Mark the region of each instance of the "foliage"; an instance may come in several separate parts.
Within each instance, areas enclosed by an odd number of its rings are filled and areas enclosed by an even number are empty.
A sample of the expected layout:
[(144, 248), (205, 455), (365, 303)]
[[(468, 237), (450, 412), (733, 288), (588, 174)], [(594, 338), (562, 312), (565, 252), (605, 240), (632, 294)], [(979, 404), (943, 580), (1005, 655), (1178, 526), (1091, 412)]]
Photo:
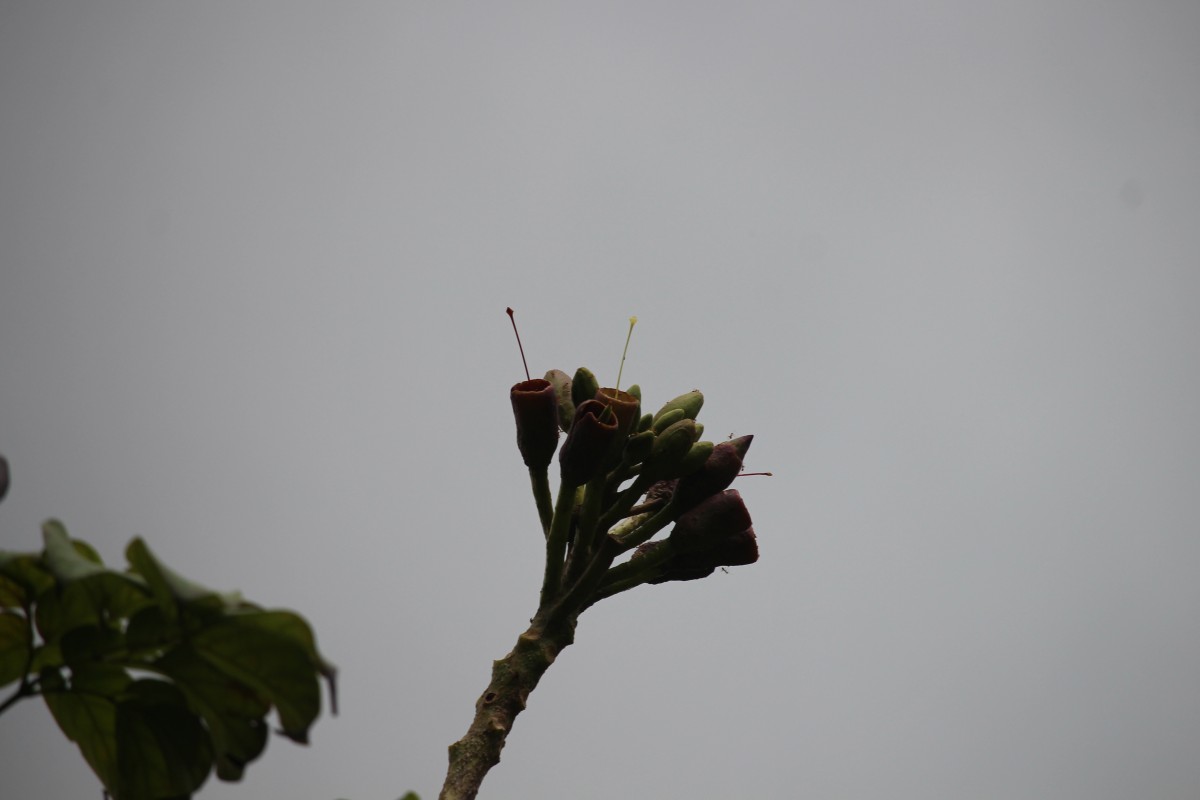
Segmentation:
[(52, 519), (43, 525), (44, 549), (39, 553), (0, 552), (0, 687), (17, 682), (16, 691), (0, 705), (0, 713), (22, 698), (40, 695), (63, 732), (73, 741), (114, 800), (153, 800), (191, 797), (214, 769), (221, 780), (239, 781), (247, 765), (262, 754), (268, 738), (267, 715), (274, 709), (282, 735), (304, 744), (321, 707), (319, 677), (326, 679), (334, 703), (334, 669), (318, 652), (310, 625), (295, 612), (263, 609), (232, 594), (221, 594), (185, 579), (163, 564), (139, 537), (127, 546), (128, 571), (108, 569), (90, 545), (70, 538), (62, 524)]

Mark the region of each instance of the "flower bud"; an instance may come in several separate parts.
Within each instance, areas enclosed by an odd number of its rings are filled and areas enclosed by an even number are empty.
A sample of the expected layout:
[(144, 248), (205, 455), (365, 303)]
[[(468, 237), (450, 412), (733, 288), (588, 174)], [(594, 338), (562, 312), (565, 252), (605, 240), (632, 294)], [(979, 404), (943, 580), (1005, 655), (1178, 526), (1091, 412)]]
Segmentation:
[(546, 469), (553, 457), (559, 434), (558, 413), (554, 387), (545, 379), (532, 379), (514, 385), (509, 392), (517, 428), (517, 444), (526, 465), (532, 469)]
[(669, 542), (679, 553), (689, 553), (710, 551), (726, 537), (734, 536), (751, 527), (751, 518), (738, 490), (727, 490), (710, 497), (678, 518), (669, 536)]
[(576, 406), (573, 421), (559, 456), (563, 484), (578, 486), (587, 483), (602, 467), (604, 459), (617, 436), (619, 423), (616, 414), (597, 400), (588, 400)]
[(698, 390), (692, 390), (673, 399), (665, 404), (655, 415), (656, 422), (664, 414), (675, 409), (682, 409), (686, 418), (695, 420), (703, 404), (703, 394)]
[(545, 374), (544, 378), (554, 386), (557, 404), (559, 425), (562, 431), (569, 430), (574, 414), (574, 403), (572, 399), (572, 379), (564, 372), (553, 368)]
[[(716, 567), (698, 563), (689, 563), (688, 559), (677, 554), (670, 557), (655, 569), (653, 575), (645, 581), (649, 584), (658, 584), (671, 581), (695, 580), (706, 577), (714, 572)], [(657, 556), (670, 545), (664, 540), (645, 542), (636, 548), (630, 560), (630, 564), (634, 565), (640, 560)]]
[(756, 537), (752, 526), (742, 531), (724, 537), (707, 553), (713, 560), (709, 562), (717, 566), (736, 566), (747, 565), (757, 562), (759, 555)]
[(737, 453), (740, 458), (744, 459), (753, 439), (753, 435), (745, 435), (727, 441), (721, 444), (731, 447)]
[(744, 454), (748, 451), (753, 436), (748, 435), (716, 444), (710, 455), (701, 468), (681, 478), (675, 490), (675, 502), (682, 513), (693, 508), (707, 498), (727, 488), (741, 471)]
[(755, 534), (752, 527), (721, 537), (713, 542), (713, 546), (707, 550), (699, 552), (677, 553), (666, 560), (660, 567), (657, 576), (646, 581), (651, 584), (672, 581), (692, 580), (706, 577), (714, 572), (717, 567), (728, 566), (740, 566), (755, 563), (759, 556)]
[(651, 428), (656, 434), (660, 434), (673, 424), (686, 419), (686, 412), (681, 409), (672, 409), (666, 413), (658, 415), (654, 418), (653, 423)]
[(641, 463), (651, 454), (655, 438), (652, 431), (643, 431), (628, 437), (625, 442), (622, 459), (630, 465)]
[(707, 577), (715, 572), (716, 567), (681, 558), (675, 558), (662, 565), (657, 576), (646, 581), (649, 584), (658, 584), (674, 581), (686, 581), (700, 579)]
[[(691, 447), (687, 454), (680, 463), (677, 471), (680, 476), (686, 476), (695, 472), (703, 466), (714, 450), (714, 444), (709, 441), (697, 441)], [(701, 426), (697, 423), (695, 427), (699, 436)]]
[(599, 388), (599, 384), (593, 373), (585, 367), (579, 367), (572, 380), (571, 392), (574, 405), (579, 406), (588, 400), (593, 399)]
[(675, 473), (680, 462), (685, 458), (695, 441), (695, 422), (689, 419), (681, 419), (656, 436), (652, 451), (643, 468), (651, 475), (661, 478), (679, 477)]

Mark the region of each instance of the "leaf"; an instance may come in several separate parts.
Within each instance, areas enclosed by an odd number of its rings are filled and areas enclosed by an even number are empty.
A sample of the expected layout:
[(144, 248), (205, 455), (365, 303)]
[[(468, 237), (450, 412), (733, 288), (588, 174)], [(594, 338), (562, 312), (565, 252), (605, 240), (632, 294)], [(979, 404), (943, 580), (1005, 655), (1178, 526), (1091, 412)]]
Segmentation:
[(242, 598), (235, 594), (224, 595), (183, 577), (158, 560), (140, 537), (135, 537), (126, 548), (126, 557), (133, 570), (145, 580), (159, 605), (171, 620), (178, 617), (181, 606), (185, 606), (190, 610), (201, 612), (202, 615), (240, 604)]
[(59, 520), (51, 519), (42, 524), (42, 530), (45, 547), (43, 560), (49, 571), (61, 582), (65, 583), (83, 578), (88, 576), (105, 572), (106, 568), (102, 564), (83, 555), (73, 546), (64, 526)]
[(56, 642), (66, 633), (83, 626), (114, 627), (118, 620), (125, 617), (140, 605), (152, 602), (149, 596), (125, 581), (123, 576), (107, 571), (42, 592), (37, 598), (35, 606), (35, 620), (39, 632), (46, 642)]
[(19, 583), (0, 573), (0, 608), (23, 608), (26, 604), (26, 591)]
[(85, 559), (95, 564), (103, 566), (103, 561), (97, 551), (88, 543), (82, 540), (76, 539), (72, 539), (71, 544), (77, 553)]
[(22, 615), (2, 611), (0, 615), (0, 686), (4, 686), (25, 676), (31, 664), (32, 632), (29, 620)]
[[(52, 715), (65, 735), (78, 746), (83, 756), (109, 793), (116, 794), (118, 778), (115, 701), (108, 692), (92, 693), (91, 688), (115, 688), (114, 694), (128, 683), (128, 677), (120, 668), (97, 669), (92, 676), (81, 670), (74, 675), (71, 690), (45, 691), (43, 697)], [(124, 684), (111, 672), (115, 669), (125, 677)], [(78, 684), (80, 691), (74, 690)]]
[(100, 563), (91, 546), (70, 539), (61, 523), (56, 520), (50, 520), (43, 524), (44, 552), (43, 561), (52, 576), (58, 580), (61, 592), (57, 606), (51, 611), (43, 611), (41, 604), (47, 600), (48, 590), (43, 590), (38, 596), (38, 629), (48, 641), (80, 625), (105, 623), (106, 618), (124, 618), (150, 602), (149, 593), (143, 582), (135, 576), (111, 570)]
[(161, 649), (174, 644), (180, 640), (181, 632), (178, 622), (168, 620), (162, 608), (155, 603), (141, 609), (131, 616), (125, 634), (127, 647), (132, 651), (140, 651)]
[(115, 704), (107, 698), (64, 691), (43, 694), (44, 700), (52, 715), (67, 738), (76, 743), (86, 761), (108, 791), (114, 792), (117, 782), (117, 766)]
[(124, 638), (120, 632), (107, 627), (92, 625), (81, 625), (65, 632), (59, 643), (63, 660), (67, 665), (74, 666), (102, 660), (105, 655), (119, 649), (124, 650)]
[(184, 696), (175, 686), (159, 680), (141, 679), (131, 684), (118, 700), (116, 707), (116, 734), (118, 746), (118, 786), (113, 793), (116, 800), (155, 800), (190, 796), (202, 786), (211, 770), (212, 758), (211, 742), (199, 719), (189, 710)]
[(205, 661), (188, 646), (184, 645), (173, 649), (155, 663), (151, 668), (172, 679), (185, 695), (191, 708), (202, 717), (212, 738), (218, 777), (226, 781), (240, 780), (246, 765), (261, 755), (265, 747), (268, 733), (265, 717), (271, 708), (269, 702), (248, 687)]
[(62, 730), (79, 748), (92, 769), (115, 800), (159, 800), (188, 797), (202, 785), (209, 772), (212, 758), (211, 744), (197, 717), (188, 710), (185, 698), (179, 690), (164, 681), (145, 679), (135, 681), (122, 669), (108, 664), (74, 670), (69, 690), (47, 692), (43, 697)]
[(39, 672), (44, 669), (56, 669), (64, 665), (61, 649), (57, 644), (42, 644), (44, 645), (34, 648), (34, 654), (30, 669), (30, 672)]
[(123, 691), (133, 680), (121, 666), (109, 664), (90, 664), (73, 668), (70, 684), (70, 690), (79, 692), (114, 697)]
[(307, 731), (320, 711), (320, 696), (316, 672), (307, 648), (296, 636), (297, 620), (307, 629), (302, 619), (288, 612), (254, 612), (227, 617), (195, 633), (190, 640), (197, 653), (214, 667), (247, 686), (274, 705), (279, 715), (283, 734), (300, 743), (307, 743)]
[(55, 581), (52, 575), (42, 566), (40, 554), (34, 553), (23, 553), (0, 551), (0, 606), (9, 607), (24, 607), (37, 595), (54, 585)]
[(304, 648), (312, 665), (326, 681), (330, 696), (331, 712), (337, 714), (336, 667), (321, 656), (316, 646), (315, 637), (308, 622), (300, 615), (287, 611), (241, 613), (238, 618), (246, 618), (250, 624), (261, 625), (276, 631), (292, 639)]

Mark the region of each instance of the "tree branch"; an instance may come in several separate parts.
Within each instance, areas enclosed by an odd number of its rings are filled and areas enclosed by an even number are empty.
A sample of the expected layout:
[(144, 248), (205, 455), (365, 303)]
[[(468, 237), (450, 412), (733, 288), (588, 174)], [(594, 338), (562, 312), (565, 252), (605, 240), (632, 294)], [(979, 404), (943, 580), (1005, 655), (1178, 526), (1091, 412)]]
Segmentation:
[(539, 615), (527, 631), (520, 635), (512, 651), (503, 658), (494, 662), (491, 682), (477, 701), (475, 717), (466, 734), (449, 747), (449, 769), (439, 800), (474, 800), (486, 773), (500, 761), (500, 754), (516, 716), (524, 710), (528, 697), (560, 651), (574, 642), (575, 620), (547, 621)]

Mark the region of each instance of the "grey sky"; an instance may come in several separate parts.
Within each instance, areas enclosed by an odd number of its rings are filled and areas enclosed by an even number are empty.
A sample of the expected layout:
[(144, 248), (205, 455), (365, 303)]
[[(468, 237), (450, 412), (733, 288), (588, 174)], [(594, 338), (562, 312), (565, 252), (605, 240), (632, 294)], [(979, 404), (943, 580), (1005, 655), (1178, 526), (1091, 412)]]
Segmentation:
[[(135, 533), (190, 576), (308, 616), (342, 675), (342, 716), (319, 720), (307, 749), (276, 738), (242, 784), (208, 783), (201, 797), (391, 800), (410, 788), (435, 798), (449, 744), (466, 730), (476, 696), (535, 608), (542, 549), (506, 393), (523, 375), (503, 307), (515, 306), (533, 371), (586, 365), (612, 382), (630, 313), (640, 316), (625, 374), (653, 405), (698, 386), (709, 436), (756, 433), (747, 466), (776, 476), (739, 481), (759, 533), (762, 561), (697, 583), (646, 587), (595, 607), (534, 695), (481, 795), (486, 798), (1196, 798), (1200, 783), (1200, 73), (1200, 5), (1187, 1), (958, 3), (4, 3), (0, 10), (0, 447), (13, 465), (13, 491), (0, 509), (0, 548), (33, 549), (42, 519), (56, 515), (115, 564)], [(40, 704), (26, 703), (0, 719), (4, 797), (98, 797), (96, 782)]]

